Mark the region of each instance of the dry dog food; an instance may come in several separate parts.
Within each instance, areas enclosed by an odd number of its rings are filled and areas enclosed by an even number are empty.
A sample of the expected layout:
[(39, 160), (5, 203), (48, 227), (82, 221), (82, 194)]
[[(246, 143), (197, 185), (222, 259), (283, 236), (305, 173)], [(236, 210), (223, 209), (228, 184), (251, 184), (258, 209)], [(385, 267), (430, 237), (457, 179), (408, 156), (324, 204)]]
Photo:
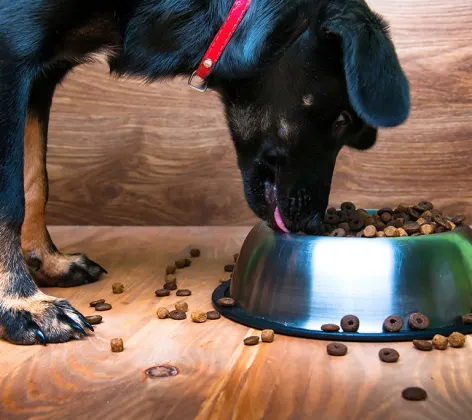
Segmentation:
[(413, 345), (414, 345), (416, 349), (423, 351), (429, 351), (433, 350), (433, 346), (432, 342), (425, 340), (413, 340)]
[(466, 341), (466, 337), (462, 334), (458, 332), (454, 332), (448, 337), (448, 341), (450, 346), (455, 348), (459, 348), (464, 346)]
[(159, 308), (158, 307), (157, 314), (158, 318), (161, 319), (165, 319), (169, 317), (170, 315), (169, 311), (165, 308), (161, 308), (163, 307)]
[(112, 305), (107, 303), (103, 303), (95, 306), (95, 310), (98, 311), (107, 311), (112, 309)]
[(396, 315), (391, 315), (384, 320), (383, 326), (384, 330), (388, 331), (389, 332), (396, 332), (400, 331), (403, 327), (404, 323), (402, 318)]
[(90, 307), (95, 307), (100, 304), (104, 304), (105, 303), (105, 299), (101, 299), (94, 301), (90, 302)]
[(192, 321), (198, 323), (202, 323), (206, 322), (207, 318), (207, 314), (205, 312), (195, 311), (191, 313), (191, 317)]
[(428, 317), (421, 313), (412, 313), (409, 317), (408, 322), (411, 329), (418, 330), (424, 330), (428, 328), (430, 322)]
[(196, 248), (190, 250), (190, 256), (193, 257), (199, 257), (201, 254), (200, 250)]
[(253, 346), (258, 344), (259, 342), (259, 337), (257, 336), (252, 336), (245, 338), (243, 341), (246, 346)]
[(464, 324), (472, 324), (472, 314), (468, 314), (464, 315), (462, 319)]
[(115, 338), (110, 341), (111, 351), (114, 352), (122, 352), (124, 349), (123, 340), (120, 338)]
[(183, 320), (187, 318), (186, 314), (184, 311), (174, 310), (169, 313), (170, 318), (174, 319), (175, 320)]
[(439, 350), (446, 350), (448, 346), (448, 341), (447, 337), (445, 337), (439, 334), (436, 334), (433, 338), (432, 343), (435, 348)]
[(177, 290), (176, 295), (182, 297), (189, 296), (193, 293), (189, 290), (187, 289), (179, 289), (181, 290)]
[(103, 318), (99, 315), (93, 315), (89, 316), (86, 316), (86, 319), (89, 324), (93, 325), (100, 324)]
[(224, 271), (227, 272), (233, 272), (234, 268), (235, 265), (233, 264), (228, 264), (224, 266)]
[(441, 211), (435, 209), (433, 204), (428, 201), (420, 201), (417, 205), (411, 206), (400, 204), (394, 209), (388, 207), (382, 208), (372, 215), (363, 209), (357, 209), (353, 203), (341, 203), (341, 211), (334, 208), (328, 208), (321, 228), (322, 234), (340, 237), (364, 237), (368, 238), (383, 237), (397, 237), (427, 235), (453, 230), (458, 226), (463, 225), (466, 219), (463, 214), (456, 215), (451, 221), (442, 215)]
[(327, 353), (332, 356), (342, 356), (346, 355), (348, 350), (347, 346), (342, 343), (341, 343), (334, 342), (327, 345)]
[(379, 356), (380, 360), (386, 363), (394, 363), (398, 361), (400, 356), (398, 352), (394, 349), (390, 348), (384, 348), (379, 351)]
[(261, 334), (261, 338), (262, 342), (272, 343), (274, 341), (275, 335), (274, 331), (271, 329), (264, 329)]
[(353, 315), (345, 315), (341, 320), (341, 328), (346, 332), (357, 332), (359, 328), (360, 324), (359, 318), (357, 316)]
[(176, 268), (175, 264), (169, 264), (168, 266), (167, 264), (166, 271), (166, 275), (171, 274), (175, 274), (176, 270)]
[(155, 291), (155, 295), (158, 297), (162, 297), (169, 296), (170, 294), (170, 290), (164, 289), (159, 289)]
[(217, 311), (210, 311), (206, 313), (208, 321), (209, 320), (215, 320), (220, 318), (221, 316), (219, 312)]
[(178, 301), (175, 305), (175, 309), (178, 311), (187, 312), (188, 310), (188, 304), (184, 301)]
[(120, 294), (124, 292), (124, 285), (121, 283), (114, 283), (112, 286), (112, 290), (113, 294)]
[(419, 387), (411, 387), (404, 389), (402, 392), (402, 397), (407, 400), (412, 401), (418, 401), (425, 400), (427, 397), (427, 392), (423, 389)]
[(325, 332), (336, 332), (340, 330), (340, 328), (338, 325), (334, 324), (324, 324), (321, 326), (321, 330)]
[(183, 266), (187, 267), (191, 266), (192, 262), (190, 259), (186, 258), (184, 259), (185, 265)]
[(177, 285), (174, 281), (173, 283), (165, 283), (163, 286), (163, 288), (169, 291), (172, 291), (177, 289)]
[(167, 274), (169, 275), (166, 275), (165, 279), (165, 283), (176, 283), (177, 279), (177, 277), (176, 276), (172, 274)]
[(180, 260), (176, 260), (175, 263), (176, 268), (181, 269), (185, 267), (186, 265), (186, 260), (184, 259), (178, 259)]
[(219, 305), (225, 307), (231, 307), (235, 305), (235, 300), (231, 298), (227, 297), (226, 297), (218, 299), (218, 303)]

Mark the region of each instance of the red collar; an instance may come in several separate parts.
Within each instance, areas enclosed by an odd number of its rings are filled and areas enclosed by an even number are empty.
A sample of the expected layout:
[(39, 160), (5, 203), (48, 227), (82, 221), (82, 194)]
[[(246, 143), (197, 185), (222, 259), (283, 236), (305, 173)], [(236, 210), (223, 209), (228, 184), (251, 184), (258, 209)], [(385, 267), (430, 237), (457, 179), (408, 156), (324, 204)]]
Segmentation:
[[(188, 82), (189, 86), (201, 92), (205, 92), (207, 88), (207, 78), (214, 69), (224, 50), (247, 11), (252, 0), (235, 0), (235, 1), (225, 21), (219, 30), (205, 54), (196, 71), (193, 72)], [(196, 84), (194, 80), (198, 78), (200, 83)]]

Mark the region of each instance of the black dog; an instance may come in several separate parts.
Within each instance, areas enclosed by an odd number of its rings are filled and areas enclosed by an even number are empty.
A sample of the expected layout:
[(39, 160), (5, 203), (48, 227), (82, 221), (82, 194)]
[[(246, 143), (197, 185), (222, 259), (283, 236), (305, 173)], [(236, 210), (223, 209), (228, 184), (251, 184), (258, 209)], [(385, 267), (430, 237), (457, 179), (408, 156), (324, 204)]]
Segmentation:
[[(46, 229), (44, 215), (47, 198), (46, 149), (49, 113), (55, 86), (77, 65), (86, 62), (92, 53), (106, 52), (113, 75), (137, 75), (150, 81), (193, 72), (231, 8), (233, 0), (0, 0), (0, 335), (9, 341), (20, 344), (60, 342), (85, 335), (86, 320), (65, 301), (42, 294), (35, 284), (66, 287), (96, 281), (105, 270), (81, 254), (64, 255), (54, 246)], [(374, 145), (377, 128), (400, 125), (409, 114), (409, 88), (388, 35), (386, 23), (369, 9), (363, 0), (253, 0), (247, 13), (209, 79), (209, 86), (221, 93), (236, 148), (248, 203), (258, 217), (272, 221), (275, 214), (279, 227), (292, 231), (318, 232), (320, 216), (326, 208), (336, 156), (343, 145), (364, 149)]]

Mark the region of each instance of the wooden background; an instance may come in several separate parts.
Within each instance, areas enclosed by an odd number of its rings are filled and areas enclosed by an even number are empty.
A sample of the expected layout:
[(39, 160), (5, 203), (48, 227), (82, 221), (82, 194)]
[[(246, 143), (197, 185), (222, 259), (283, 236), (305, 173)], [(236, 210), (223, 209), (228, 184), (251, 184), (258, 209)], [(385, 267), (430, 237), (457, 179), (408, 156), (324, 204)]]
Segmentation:
[[(108, 77), (106, 66), (97, 64), (77, 71), (67, 79), (56, 95), (51, 122), (48, 163), (51, 184), (48, 221), (53, 224), (132, 225), (247, 225), (255, 221), (244, 200), (239, 171), (217, 95), (192, 92), (181, 79), (171, 83), (150, 85), (128, 80), (115, 81)], [(413, 109), (409, 122), (400, 128), (382, 131), (376, 147), (368, 152), (343, 151), (337, 165), (332, 194), (332, 204), (351, 199), (365, 208), (429, 198), (449, 212), (464, 211), (472, 218), (472, 0), (456, 0), (452, 3), (444, 0), (370, 0), (369, 4), (389, 20), (398, 52), (412, 86)]]

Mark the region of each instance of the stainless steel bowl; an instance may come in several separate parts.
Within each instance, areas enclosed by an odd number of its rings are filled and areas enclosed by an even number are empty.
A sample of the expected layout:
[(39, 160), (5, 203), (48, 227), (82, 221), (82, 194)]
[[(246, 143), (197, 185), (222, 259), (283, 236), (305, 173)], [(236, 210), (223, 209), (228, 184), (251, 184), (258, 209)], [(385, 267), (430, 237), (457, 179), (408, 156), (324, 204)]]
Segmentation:
[[(471, 312), (472, 300), (472, 230), (467, 227), (459, 228), (452, 232), (427, 236), (394, 238), (342, 238), (296, 235), (276, 232), (261, 221), (252, 229), (244, 243), (231, 281), (220, 285), (213, 294), (213, 301), (216, 308), (226, 316), (236, 321), (255, 328), (271, 328), (280, 333), (309, 337), (358, 341), (398, 341), (416, 338), (431, 338), (436, 332), (447, 335), (453, 331), (472, 332), (472, 325), (462, 325), (462, 315)], [(321, 324), (338, 323), (345, 314), (356, 314), (361, 321), (358, 333), (327, 333), (320, 330)], [(430, 318), (430, 327), (424, 331), (413, 331), (408, 326), (408, 315), (414, 312), (421, 312)], [(383, 329), (383, 319), (392, 314), (401, 316), (405, 322), (403, 329), (396, 333), (386, 333)], [(236, 306), (231, 308), (220, 307), (217, 300), (225, 295), (236, 299)]]

